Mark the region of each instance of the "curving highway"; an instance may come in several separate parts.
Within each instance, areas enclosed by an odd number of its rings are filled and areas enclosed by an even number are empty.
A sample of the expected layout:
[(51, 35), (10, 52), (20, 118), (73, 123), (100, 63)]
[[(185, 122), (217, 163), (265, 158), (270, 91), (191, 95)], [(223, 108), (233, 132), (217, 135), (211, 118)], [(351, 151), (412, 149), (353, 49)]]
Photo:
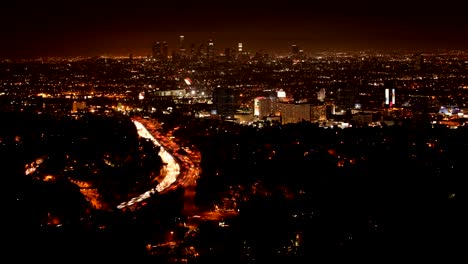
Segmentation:
[(165, 164), (165, 174), (163, 180), (154, 187), (143, 193), (133, 198), (128, 201), (120, 203), (117, 207), (119, 209), (130, 207), (150, 197), (156, 193), (161, 193), (172, 185), (177, 183), (177, 180), (181, 173), (180, 167), (179, 163), (175, 160), (174, 156), (167, 151), (153, 136), (146, 128), (143, 124), (135, 119), (132, 120), (136, 127), (139, 135), (144, 138), (150, 139), (156, 146), (160, 146), (160, 152), (158, 153), (162, 160)]
[(157, 122), (153, 120), (149, 120), (140, 118), (131, 118), (137, 129), (139, 136), (149, 139), (156, 145), (160, 147), (159, 155), (165, 164), (163, 179), (156, 186), (148, 188), (149, 190), (125, 202), (120, 203), (117, 207), (119, 209), (130, 208), (137, 203), (141, 202), (156, 193), (162, 193), (175, 190), (180, 187), (184, 187), (184, 202), (184, 213), (190, 215), (196, 213), (197, 209), (194, 202), (196, 180), (198, 179), (200, 172), (199, 162), (200, 158), (200, 152), (185, 148), (180, 152), (181, 148), (173, 141), (171, 136), (167, 137), (158, 133), (156, 129)]

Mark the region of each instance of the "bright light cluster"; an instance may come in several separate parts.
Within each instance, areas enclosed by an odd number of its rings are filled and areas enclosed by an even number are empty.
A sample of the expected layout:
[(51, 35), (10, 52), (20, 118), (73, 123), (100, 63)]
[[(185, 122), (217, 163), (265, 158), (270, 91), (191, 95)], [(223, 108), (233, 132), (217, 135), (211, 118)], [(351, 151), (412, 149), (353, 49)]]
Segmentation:
[(156, 187), (149, 190), (137, 196), (126, 202), (124, 202), (118, 205), (117, 208), (120, 209), (131, 206), (136, 203), (140, 202), (150, 197), (157, 192), (161, 192), (163, 191), (176, 181), (180, 173), (180, 166), (175, 160), (173, 156), (162, 147), (161, 145), (149, 132), (140, 122), (133, 120), (134, 123), (137, 129), (139, 136), (149, 139), (157, 146), (161, 146), (159, 155), (164, 163), (166, 163), (166, 174), (164, 178)]

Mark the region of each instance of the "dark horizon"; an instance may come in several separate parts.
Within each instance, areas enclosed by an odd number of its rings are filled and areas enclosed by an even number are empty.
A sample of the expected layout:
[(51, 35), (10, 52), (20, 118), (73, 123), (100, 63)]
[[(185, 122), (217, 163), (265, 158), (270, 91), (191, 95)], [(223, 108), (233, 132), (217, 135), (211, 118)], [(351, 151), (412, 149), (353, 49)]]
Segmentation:
[(351, 3), (343, 1), (317, 1), (313, 3), (304, 3), (297, 1), (282, 3), (275, 1), (249, 3), (243, 0), (232, 5), (213, 2), (196, 2), (160, 3), (141, 0), (135, 0), (126, 4), (103, 1), (96, 3), (89, 1), (66, 1), (48, 0), (40, 2), (29, 0), (19, 2), (1, 3), (4, 13), (0, 18), (0, 26), (3, 36), (0, 45), (0, 58), (22, 58), (56, 56), (77, 56), (128, 55), (143, 56), (151, 54), (151, 43), (158, 41), (167, 41), (170, 49), (175, 49), (179, 35), (184, 35), (187, 47), (192, 43), (197, 44), (205, 42), (211, 37), (215, 42), (216, 51), (221, 52), (228, 47), (235, 48), (238, 42), (244, 43), (245, 50), (254, 53), (258, 51), (285, 53), (289, 51), (292, 44), (298, 45), (305, 53), (331, 49), (409, 49), (428, 50), (447, 49), (468, 50), (468, 23), (463, 14), (467, 5), (458, 0), (448, 0), (433, 6), (419, 1), (410, 3), (400, 0), (389, 2), (374, 3), (366, 0), (358, 0)]

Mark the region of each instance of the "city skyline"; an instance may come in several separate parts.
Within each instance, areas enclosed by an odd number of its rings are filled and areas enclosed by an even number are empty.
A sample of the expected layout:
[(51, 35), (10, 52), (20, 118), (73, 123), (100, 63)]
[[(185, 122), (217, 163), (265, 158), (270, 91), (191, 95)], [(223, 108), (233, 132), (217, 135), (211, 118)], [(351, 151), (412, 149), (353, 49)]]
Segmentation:
[(313, 3), (268, 1), (259, 1), (253, 2), (239, 1), (232, 5), (206, 1), (173, 3), (138, 0), (127, 3), (114, 3), (107, 1), (96, 3), (89, 1), (66, 1), (49, 0), (40, 2), (27, 0), (1, 4), (5, 12), (0, 19), (0, 28), (3, 33), (3, 40), (0, 44), (0, 58), (7, 58), (49, 56), (77, 56), (128, 55), (143, 56), (151, 54), (151, 44), (157, 41), (167, 41), (171, 49), (176, 49), (179, 35), (184, 35), (186, 44), (206, 42), (210, 37), (216, 42), (216, 51), (221, 52), (228, 47), (235, 48), (239, 42), (244, 43), (244, 51), (287, 52), (292, 44), (296, 44), (307, 52), (331, 49), (468, 49), (468, 23), (463, 14), (466, 4), (456, 0), (450, 0), (437, 4), (429, 5), (420, 1), (407, 2), (399, 0), (377, 4), (366, 0), (354, 1), (350, 3), (343, 1), (317, 1)]
[[(110, 57), (22, 59), (0, 60), (0, 160), (12, 210), (6, 244), (11, 257), (49, 261), (130, 260), (157, 263), (203, 264), (208, 263), (238, 264), (279, 262), (293, 264), (316, 263), (392, 263), (403, 259), (414, 262), (467, 263), (468, 234), (466, 167), (468, 152), (468, 52), (411, 53), (394, 51), (386, 53), (362, 52), (337, 53), (331, 52), (305, 57), (292, 45), (290, 57), (262, 56), (228, 56), (215, 58), (210, 41), (205, 49), (188, 60), (177, 56), (167, 60), (165, 44), (155, 45), (154, 59)], [(176, 35), (181, 44), (191, 37)]]

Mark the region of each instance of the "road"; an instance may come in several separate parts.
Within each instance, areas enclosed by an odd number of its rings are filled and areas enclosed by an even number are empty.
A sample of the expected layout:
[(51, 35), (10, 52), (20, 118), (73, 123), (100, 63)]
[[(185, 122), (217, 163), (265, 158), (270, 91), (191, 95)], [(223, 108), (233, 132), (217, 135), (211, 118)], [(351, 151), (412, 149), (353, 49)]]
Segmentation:
[(167, 192), (172, 191), (178, 188), (184, 188), (184, 214), (190, 216), (197, 213), (197, 209), (194, 202), (196, 182), (200, 173), (200, 165), (199, 167), (200, 153), (194, 149), (185, 148), (181, 149), (173, 140), (171, 133), (164, 135), (158, 131), (159, 126), (156, 120), (140, 118), (131, 118), (137, 129), (139, 136), (149, 139), (156, 145), (160, 147), (159, 155), (165, 164), (164, 174), (157, 186), (149, 187), (149, 190), (137, 196), (132, 198), (128, 201), (120, 203), (117, 207), (119, 209), (130, 208), (157, 193), (163, 194)]

